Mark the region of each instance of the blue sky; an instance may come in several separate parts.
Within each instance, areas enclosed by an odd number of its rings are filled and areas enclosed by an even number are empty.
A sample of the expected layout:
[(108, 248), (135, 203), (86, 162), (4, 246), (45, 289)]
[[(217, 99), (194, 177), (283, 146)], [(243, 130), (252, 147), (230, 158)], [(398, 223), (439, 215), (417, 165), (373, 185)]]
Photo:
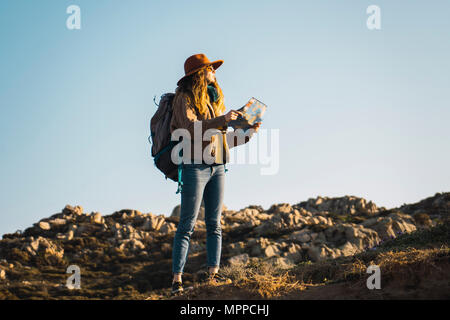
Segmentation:
[[(152, 97), (176, 90), (176, 82), (182, 77), (185, 58), (196, 53), (204, 53), (212, 60), (221, 59), (225, 61), (215, 75), (224, 92), (227, 110), (238, 109), (253, 95), (269, 106), (261, 129), (280, 129), (279, 173), (269, 176), (260, 174), (261, 165), (230, 165), (226, 180), (225, 205), (234, 211), (253, 203), (268, 208), (271, 204), (285, 202), (294, 204), (312, 197), (355, 195), (389, 208), (416, 201), (450, 189), (450, 78), (449, 1), (362, 1), (126, 1), (103, 0), (53, 1), (4, 0), (0, 2), (0, 151), (0, 234), (27, 228), (34, 222), (58, 212), (67, 204), (84, 206), (85, 212), (98, 211), (105, 215), (126, 208), (166, 215), (181, 201), (174, 182), (166, 181), (153, 165), (148, 142), (149, 120), (155, 111)], [(81, 30), (68, 30), (66, 8), (73, 3), (81, 8)], [(374, 4), (381, 8), (381, 30), (368, 31), (366, 8)]]

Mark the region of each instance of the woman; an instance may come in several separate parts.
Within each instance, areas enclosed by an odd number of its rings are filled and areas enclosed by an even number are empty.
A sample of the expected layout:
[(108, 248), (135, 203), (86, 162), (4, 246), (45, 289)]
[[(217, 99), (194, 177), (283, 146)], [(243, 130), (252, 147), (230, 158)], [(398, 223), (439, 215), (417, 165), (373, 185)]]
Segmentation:
[[(207, 253), (208, 279), (212, 281), (221, 279), (218, 273), (220, 261), (222, 240), (221, 229), (221, 216), (223, 203), (225, 170), (224, 166), (229, 157), (229, 148), (248, 142), (254, 132), (258, 131), (260, 123), (255, 124), (246, 134), (245, 141), (237, 139), (237, 143), (232, 134), (226, 132), (229, 121), (237, 119), (243, 113), (233, 110), (224, 115), (225, 109), (223, 93), (215, 78), (215, 70), (222, 64), (223, 60), (210, 62), (204, 54), (197, 54), (188, 58), (184, 64), (185, 76), (178, 81), (173, 102), (173, 112), (171, 124), (171, 132), (180, 128), (188, 130), (191, 138), (191, 152), (188, 156), (191, 162), (182, 164), (182, 181), (180, 219), (174, 239), (172, 257), (173, 261), (172, 272), (173, 270), (172, 294), (183, 291), (182, 282), (182, 275), (188, 254), (190, 238), (193, 232), (200, 206), (203, 198), (205, 207), (205, 221), (207, 232), (206, 245)], [(204, 132), (209, 129), (219, 129), (221, 136), (213, 135), (210, 140), (203, 141)], [(201, 133), (198, 140), (194, 133), (194, 126), (197, 131), (201, 123)], [(195, 144), (201, 145), (200, 152), (195, 152)], [(205, 153), (212, 159), (212, 163), (204, 158)], [(184, 160), (186, 155), (182, 155)]]

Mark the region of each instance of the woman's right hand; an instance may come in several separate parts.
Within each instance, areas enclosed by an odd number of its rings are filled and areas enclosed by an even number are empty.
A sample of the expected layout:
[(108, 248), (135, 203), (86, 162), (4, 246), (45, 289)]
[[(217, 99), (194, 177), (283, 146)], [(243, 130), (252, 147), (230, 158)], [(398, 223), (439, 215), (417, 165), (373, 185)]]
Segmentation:
[(225, 116), (225, 119), (227, 123), (232, 120), (236, 120), (239, 116), (243, 116), (243, 113), (239, 111), (234, 110), (230, 110)]

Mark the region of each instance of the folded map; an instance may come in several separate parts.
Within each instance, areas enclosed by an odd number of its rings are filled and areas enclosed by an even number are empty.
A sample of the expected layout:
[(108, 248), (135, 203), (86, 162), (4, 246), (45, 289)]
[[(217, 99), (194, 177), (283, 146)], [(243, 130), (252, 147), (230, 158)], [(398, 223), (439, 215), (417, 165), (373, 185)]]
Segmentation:
[(227, 126), (230, 126), (234, 129), (243, 129), (245, 130), (252, 126), (254, 123), (262, 121), (262, 117), (265, 112), (267, 107), (265, 104), (253, 97), (243, 107), (237, 110), (243, 113), (243, 117), (238, 117), (238, 119), (229, 121)]

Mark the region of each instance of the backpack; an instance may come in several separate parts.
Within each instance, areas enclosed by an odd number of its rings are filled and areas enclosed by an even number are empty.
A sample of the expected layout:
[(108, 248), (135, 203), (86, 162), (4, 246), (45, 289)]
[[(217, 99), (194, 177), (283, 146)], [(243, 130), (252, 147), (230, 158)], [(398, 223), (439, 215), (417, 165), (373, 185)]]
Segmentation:
[(161, 96), (159, 104), (155, 104), (159, 107), (150, 121), (150, 135), (148, 139), (151, 145), (151, 155), (154, 160), (154, 165), (165, 175), (166, 181), (167, 178), (180, 183), (179, 171), (180, 167), (172, 162), (171, 157), (172, 150), (175, 145), (179, 143), (178, 141), (172, 141), (171, 138), (170, 125), (172, 117), (172, 104), (175, 93), (166, 93)]
[[(168, 178), (178, 183), (178, 188), (176, 192), (177, 194), (181, 192), (183, 183), (181, 178), (182, 170), (182, 166), (173, 163), (171, 159), (171, 154), (174, 147), (180, 142), (171, 140), (170, 126), (173, 112), (172, 104), (175, 94), (173, 93), (166, 93), (161, 96), (159, 104), (155, 104), (159, 107), (150, 121), (150, 135), (148, 139), (151, 145), (151, 154), (154, 159), (154, 164), (165, 176), (166, 181)], [(225, 164), (225, 172), (228, 171)], [(182, 149), (179, 155), (182, 156)]]

